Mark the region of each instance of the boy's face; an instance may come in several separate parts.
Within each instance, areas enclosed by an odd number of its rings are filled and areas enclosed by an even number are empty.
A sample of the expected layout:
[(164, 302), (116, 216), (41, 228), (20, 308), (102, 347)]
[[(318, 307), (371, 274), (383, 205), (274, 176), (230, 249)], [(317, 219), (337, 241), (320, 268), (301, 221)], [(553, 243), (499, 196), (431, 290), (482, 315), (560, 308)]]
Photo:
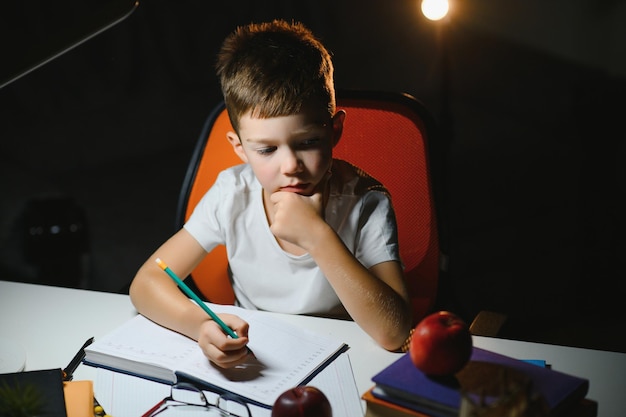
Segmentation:
[(331, 166), (332, 158), (332, 149), (340, 138), (345, 112), (339, 112), (331, 119), (328, 114), (306, 110), (297, 114), (263, 119), (251, 117), (249, 112), (240, 118), (239, 129), (239, 136), (230, 131), (228, 137), (236, 152), (244, 162), (249, 163), (255, 175), (268, 195), (278, 191), (294, 192), (303, 195), (311, 195), (318, 191), (318, 185), (326, 178)]

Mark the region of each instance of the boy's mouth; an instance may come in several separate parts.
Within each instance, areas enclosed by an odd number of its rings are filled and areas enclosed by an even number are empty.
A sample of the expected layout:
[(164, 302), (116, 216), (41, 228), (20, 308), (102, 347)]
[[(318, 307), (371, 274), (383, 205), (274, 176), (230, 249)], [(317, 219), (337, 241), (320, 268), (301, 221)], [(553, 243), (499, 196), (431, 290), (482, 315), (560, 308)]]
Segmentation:
[(297, 183), (299, 184), (287, 185), (289, 186), (280, 187), (280, 191), (288, 192), (301, 193), (307, 191), (310, 186), (310, 184), (306, 183)]

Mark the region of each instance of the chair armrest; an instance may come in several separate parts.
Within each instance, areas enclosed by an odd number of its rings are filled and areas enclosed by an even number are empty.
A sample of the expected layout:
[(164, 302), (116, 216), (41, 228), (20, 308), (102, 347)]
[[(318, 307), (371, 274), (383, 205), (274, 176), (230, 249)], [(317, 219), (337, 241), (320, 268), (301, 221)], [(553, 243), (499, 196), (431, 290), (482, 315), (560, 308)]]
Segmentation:
[(470, 325), (470, 331), (473, 335), (494, 337), (497, 336), (504, 323), (507, 319), (506, 315), (499, 313), (485, 310), (478, 313)]

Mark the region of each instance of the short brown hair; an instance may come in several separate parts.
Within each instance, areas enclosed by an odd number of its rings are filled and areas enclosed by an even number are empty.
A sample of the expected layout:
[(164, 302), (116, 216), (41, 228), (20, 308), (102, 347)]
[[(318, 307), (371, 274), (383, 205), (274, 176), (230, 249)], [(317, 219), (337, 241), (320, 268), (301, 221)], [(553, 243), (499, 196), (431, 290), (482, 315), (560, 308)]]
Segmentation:
[(294, 114), (300, 111), (304, 105), (318, 105), (332, 116), (336, 107), (333, 74), (333, 65), (329, 52), (310, 30), (300, 23), (276, 20), (266, 23), (252, 24), (238, 28), (226, 38), (219, 53), (216, 67), (226, 105), (233, 127), (238, 131), (240, 116), (251, 110), (254, 117), (267, 118)]

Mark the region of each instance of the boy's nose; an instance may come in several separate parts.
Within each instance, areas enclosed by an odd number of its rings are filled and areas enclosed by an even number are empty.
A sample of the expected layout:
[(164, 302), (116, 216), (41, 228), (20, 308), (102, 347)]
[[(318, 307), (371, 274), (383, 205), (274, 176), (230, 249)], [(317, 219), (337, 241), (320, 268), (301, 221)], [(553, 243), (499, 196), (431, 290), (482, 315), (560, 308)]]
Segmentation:
[(286, 175), (294, 174), (300, 172), (301, 168), (301, 162), (296, 152), (292, 150), (287, 150), (283, 158), (281, 166), (282, 173)]

